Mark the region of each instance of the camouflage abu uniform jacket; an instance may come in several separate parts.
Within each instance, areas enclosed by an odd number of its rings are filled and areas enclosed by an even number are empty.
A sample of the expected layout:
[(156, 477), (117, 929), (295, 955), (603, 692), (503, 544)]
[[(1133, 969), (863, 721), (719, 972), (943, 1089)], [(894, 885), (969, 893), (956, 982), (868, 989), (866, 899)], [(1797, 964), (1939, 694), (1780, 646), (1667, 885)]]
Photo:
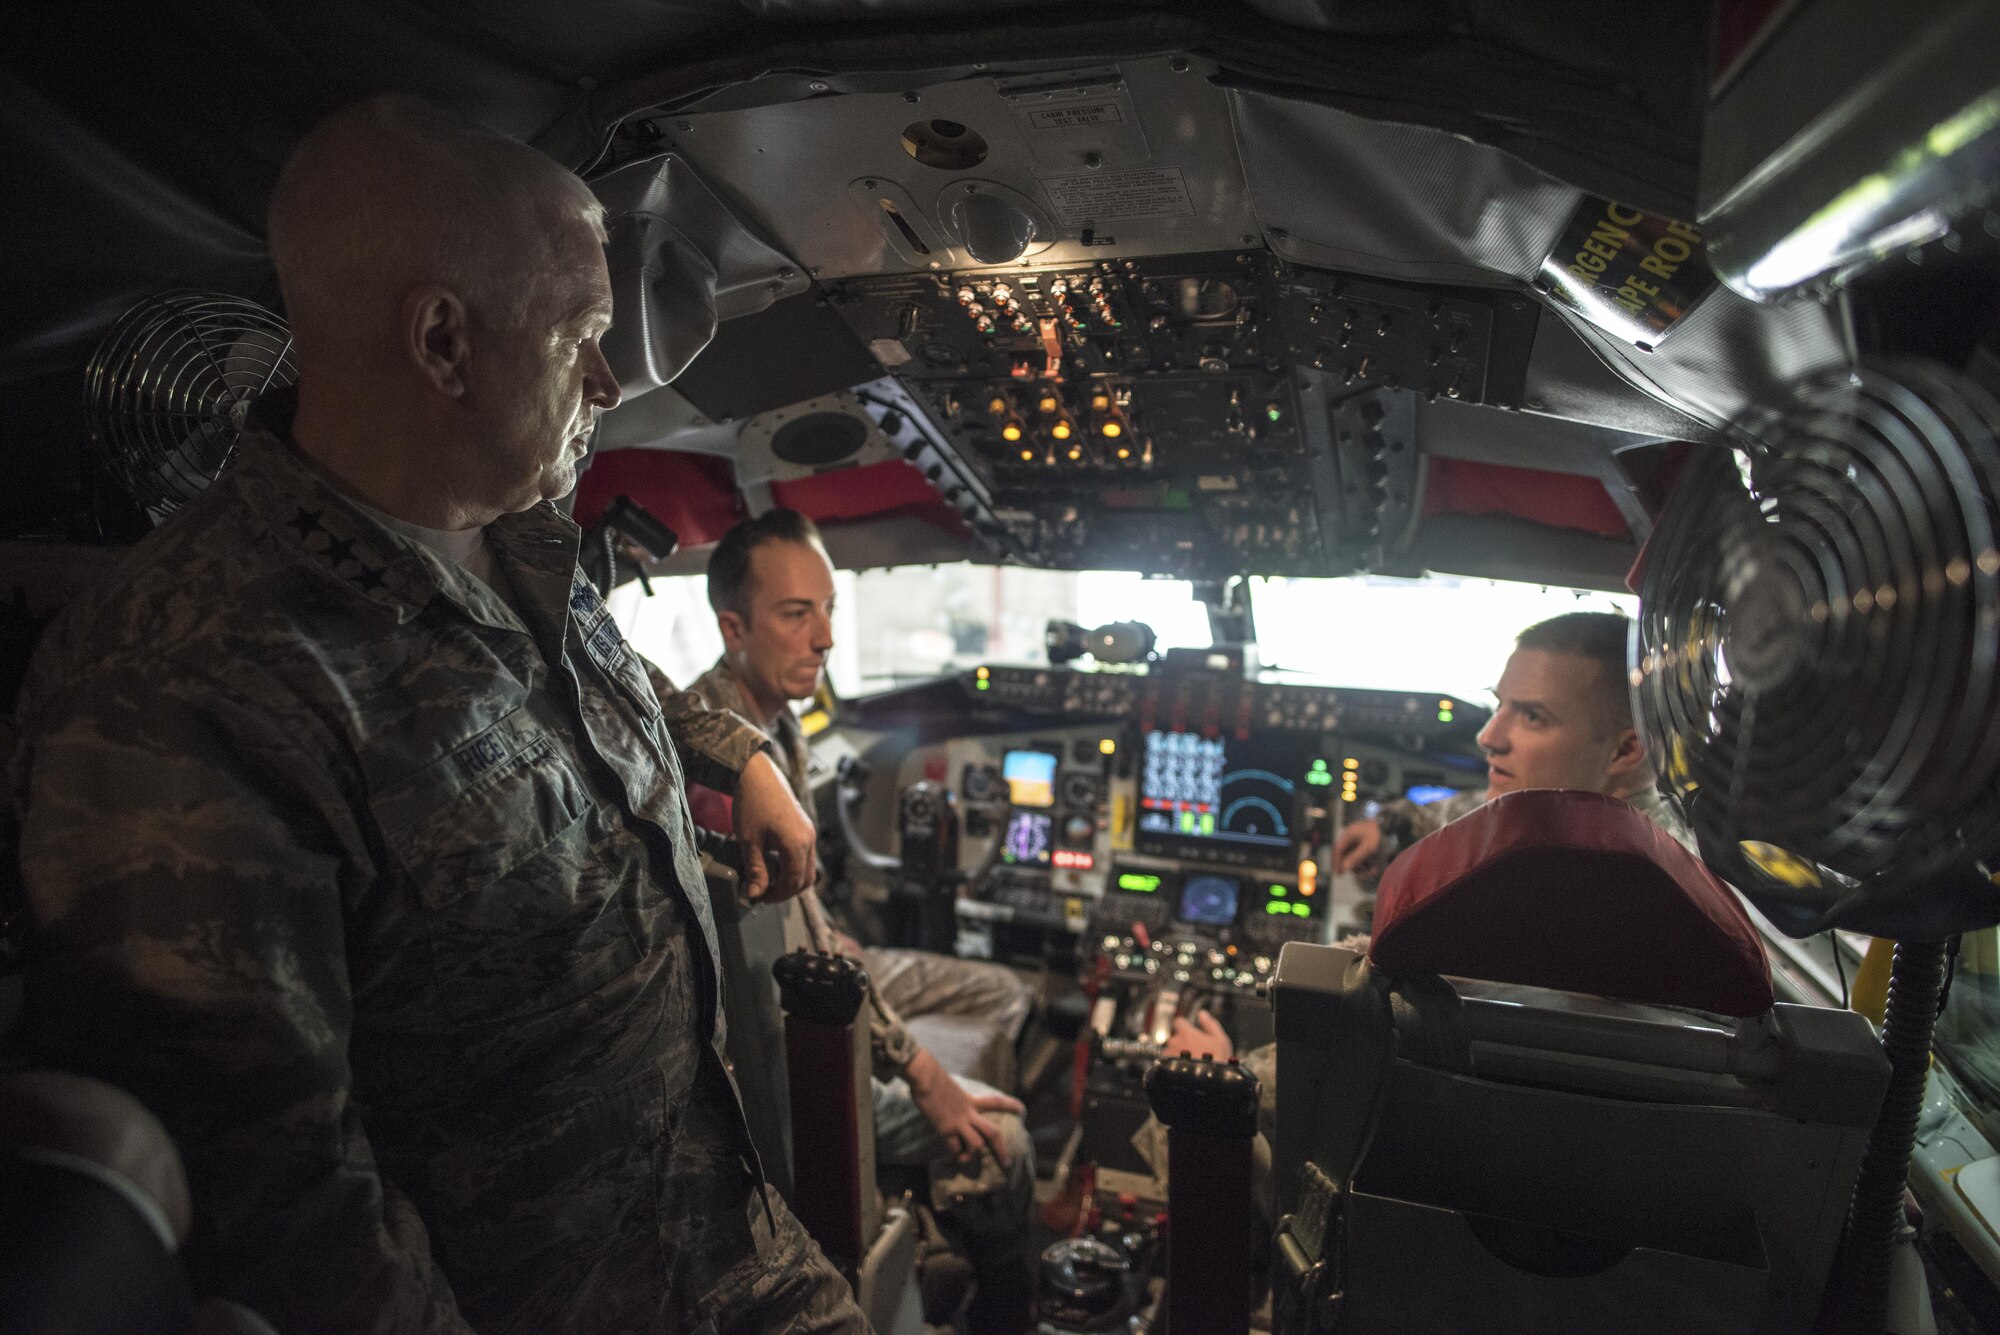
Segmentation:
[[(900, 1077), (920, 1048), (901, 1016), (881, 997), (871, 977), (870, 1039), (872, 1072), (879, 1080)], [(795, 718), (788, 709), (778, 719), (771, 739), (793, 792), (809, 814), (814, 806), (807, 770), (808, 746)], [(688, 687), (688, 694), (698, 697), (710, 709), (730, 712), (753, 724), (756, 710), (726, 662), (720, 661)], [(833, 928), (815, 888), (796, 897), (813, 949), (827, 953), (842, 953), (839, 933)]]
[[(106, 584), (71, 607), (45, 637), (23, 693), (17, 776), (25, 876), (38, 933), (24, 1031), (37, 1056), (128, 1087), (163, 1119), (187, 1161), (197, 1226), (185, 1252), (199, 1290), (243, 1301), (291, 1335), (312, 1331), (693, 1330), (704, 1320), (700, 1294), (746, 1292), (743, 1259), (796, 1275), (831, 1274), (784, 1209), (763, 1216), (741, 1115), (719, 1057), (719, 979), (714, 932), (668, 720), (639, 663), (576, 568), (578, 529), (548, 504), (495, 522), (487, 534), (527, 624), (482, 583), (368, 520), (282, 438), (290, 405), (273, 395), (227, 476), (145, 542)], [(678, 703), (690, 774), (724, 789), (763, 741), (753, 731)]]

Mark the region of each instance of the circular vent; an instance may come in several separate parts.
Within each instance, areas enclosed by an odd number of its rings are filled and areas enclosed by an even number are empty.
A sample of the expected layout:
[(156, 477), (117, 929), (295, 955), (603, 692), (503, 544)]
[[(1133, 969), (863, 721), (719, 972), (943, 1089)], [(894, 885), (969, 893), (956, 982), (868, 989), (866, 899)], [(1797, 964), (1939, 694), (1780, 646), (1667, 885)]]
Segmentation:
[(905, 129), (901, 137), (902, 148), (915, 160), (925, 166), (948, 171), (968, 170), (985, 161), (989, 148), (981, 135), (961, 123), (941, 118), (914, 122)]
[(858, 453), (867, 440), (869, 427), (860, 418), (846, 413), (828, 411), (808, 414), (780, 426), (772, 437), (771, 448), (774, 455), (785, 462), (799, 466), (818, 467), (843, 462)]

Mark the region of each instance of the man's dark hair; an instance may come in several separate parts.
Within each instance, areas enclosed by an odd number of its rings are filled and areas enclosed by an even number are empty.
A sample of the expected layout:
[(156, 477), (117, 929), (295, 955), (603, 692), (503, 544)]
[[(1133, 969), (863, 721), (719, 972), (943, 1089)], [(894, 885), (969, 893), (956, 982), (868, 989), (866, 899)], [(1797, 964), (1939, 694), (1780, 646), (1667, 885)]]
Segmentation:
[(1527, 628), (1517, 636), (1517, 648), (1575, 655), (1592, 661), (1601, 666), (1605, 697), (1596, 713), (1601, 736), (1632, 725), (1627, 679), (1627, 643), (1631, 620), (1621, 613), (1577, 612), (1556, 616)]
[(824, 548), (820, 533), (810, 518), (795, 510), (778, 508), (734, 525), (717, 543), (707, 565), (707, 598), (716, 614), (727, 611), (746, 616), (751, 555), (756, 548), (770, 542), (789, 542)]

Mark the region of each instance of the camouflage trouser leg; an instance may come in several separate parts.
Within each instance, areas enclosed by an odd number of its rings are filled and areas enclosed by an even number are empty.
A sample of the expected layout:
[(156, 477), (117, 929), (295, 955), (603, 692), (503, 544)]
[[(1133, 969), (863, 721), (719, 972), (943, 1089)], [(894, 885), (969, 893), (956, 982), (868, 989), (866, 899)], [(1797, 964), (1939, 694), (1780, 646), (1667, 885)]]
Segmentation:
[(986, 1038), (976, 1044), (978, 1059), (968, 1067), (954, 1058), (972, 1053), (934, 1052), (953, 1074), (971, 1075), (1003, 1090), (1011, 1090), (1015, 1084), (1014, 1045), (1034, 1004), (1035, 989), (1005, 966), (922, 951), (871, 947), (864, 950), (863, 960), (878, 996), (911, 1026), (926, 1047), (962, 1047), (920, 1023), (928, 1020), (945, 1021), (952, 1030), (984, 1031)]
[(875, 1335), (872, 1326), (856, 1304), (846, 1280), (834, 1269), (775, 1190), (765, 1187), (769, 1213), (756, 1200), (751, 1202), (755, 1255), (730, 1270), (719, 1284), (696, 1305), (694, 1335)]

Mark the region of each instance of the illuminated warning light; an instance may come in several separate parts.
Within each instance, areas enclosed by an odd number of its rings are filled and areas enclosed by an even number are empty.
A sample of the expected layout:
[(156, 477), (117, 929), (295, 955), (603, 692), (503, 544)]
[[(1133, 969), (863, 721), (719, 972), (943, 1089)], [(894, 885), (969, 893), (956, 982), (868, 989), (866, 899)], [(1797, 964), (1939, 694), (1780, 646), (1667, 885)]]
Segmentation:
[(1072, 436), (1074, 429), (1070, 421), (1066, 418), (1060, 418), (1050, 429), (1050, 435), (1057, 440), (1067, 440)]
[(1351, 790), (1343, 792), (1343, 801), (1352, 802), (1356, 800), (1356, 793)]
[(1296, 902), (1291, 905), (1291, 912), (1296, 916), (1310, 916), (1311, 909), (1309, 905)]
[(1318, 870), (1316, 862), (1311, 859), (1302, 859), (1298, 865), (1299, 892), (1303, 897), (1310, 897), (1316, 894)]
[(1161, 875), (1135, 872), (1120, 873), (1117, 883), (1119, 889), (1126, 892), (1148, 894), (1158, 892), (1163, 881)]
[(1082, 460), (1082, 451), (1080, 446), (1072, 446), (1067, 452), (1066, 457), (1073, 462)]
[(1061, 405), (1057, 397), (1052, 394), (1044, 394), (1040, 399), (1038, 405), (1039, 409), (1042, 413), (1049, 414), (1057, 412)]
[(1111, 738), (1102, 738), (1097, 745), (1100, 754), (1108, 756), (1113, 755), (1116, 750), (1116, 741)]
[(1099, 429), (1101, 434), (1108, 438), (1116, 438), (1122, 435), (1124, 429), (1122, 424), (1115, 418), (1108, 418), (1101, 423)]
[(1288, 914), (1290, 910), (1290, 904), (1275, 902), (1267, 902), (1265, 912), (1269, 915), (1275, 915)]
[(1343, 760), (1343, 769), (1350, 771), (1356, 771), (1359, 767), (1359, 762), (1357, 758), (1350, 757)]
[(1094, 856), (1091, 852), (1059, 849), (1052, 852), (1052, 865), (1059, 869), (1088, 870), (1094, 865)]
[(990, 677), (990, 668), (983, 666), (977, 668), (975, 674), (977, 678), (984, 680)]
[(1024, 434), (1024, 429), (1018, 421), (1011, 420), (1004, 424), (1001, 430), (1002, 438), (1010, 443), (1022, 441)]
[(1290, 887), (1280, 883), (1273, 883), (1268, 888), (1268, 892), (1271, 897), (1282, 899), (1289, 897)]
[(1315, 759), (1304, 780), (1311, 786), (1329, 786), (1332, 782), (1332, 775), (1325, 759)]
[(1100, 391), (1091, 395), (1090, 406), (1093, 411), (1101, 412), (1108, 411), (1111, 405), (1111, 400), (1109, 395)]
[(1280, 406), (1274, 403), (1266, 406), (1265, 413), (1268, 421), (1275, 423), (1281, 420), (1283, 414)]
[(1006, 397), (996, 395), (989, 401), (988, 408), (989, 412), (995, 415), (1004, 415), (1008, 410), (1009, 405)]
[(1449, 710), (1440, 710), (1437, 717), (1440, 722), (1449, 723), (1453, 721), (1454, 716)]
[(1455, 702), (1449, 698), (1439, 699), (1438, 707), (1440, 711), (1447, 712), (1451, 711), (1455, 706)]
[(1116, 452), (1116, 457), (1120, 460), (1128, 460), (1131, 456), (1131, 452), (1128, 447), (1120, 446)]
[(989, 680), (981, 678), (975, 682), (975, 686), (978, 691), (986, 691), (990, 689), (991, 683)]
[(1033, 463), (1035, 455), (1032, 448), (1023, 448), (1020, 452), (1020, 458), (1023, 463)]

